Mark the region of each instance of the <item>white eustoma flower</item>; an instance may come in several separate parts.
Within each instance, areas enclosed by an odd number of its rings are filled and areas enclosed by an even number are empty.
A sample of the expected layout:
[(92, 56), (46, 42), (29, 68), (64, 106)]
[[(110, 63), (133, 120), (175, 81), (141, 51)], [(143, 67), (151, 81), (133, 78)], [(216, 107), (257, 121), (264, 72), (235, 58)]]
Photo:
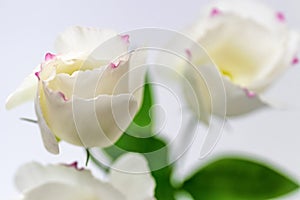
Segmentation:
[[(211, 59), (217, 67), (222, 77), (226, 91), (227, 109), (226, 116), (236, 116), (250, 112), (259, 108), (269, 106), (268, 102), (262, 98), (261, 94), (290, 66), (299, 62), (296, 56), (299, 45), (299, 33), (288, 29), (285, 20), (283, 13), (277, 12), (258, 2), (251, 0), (223, 0), (211, 4), (205, 11), (200, 20), (191, 27), (186, 33), (206, 50)], [(199, 76), (186, 72), (187, 77), (190, 77), (192, 86), (195, 90), (199, 106), (202, 110), (211, 111), (211, 100), (203, 90), (206, 86)], [(218, 80), (216, 74), (210, 73), (205, 68), (205, 59), (198, 57), (192, 47), (187, 49), (187, 57), (191, 58), (193, 64), (200, 66), (200, 70), (207, 79)], [(216, 93), (211, 93), (211, 98), (220, 99), (225, 98)], [(215, 109), (213, 114), (222, 115), (223, 112)]]
[[(155, 182), (150, 173), (146, 160), (142, 155), (130, 153), (122, 156), (113, 164), (107, 181), (103, 181), (95, 178), (89, 170), (82, 169), (78, 169), (76, 164), (72, 167), (63, 165), (50, 165), (46, 166), (36, 163), (30, 163), (23, 166), (17, 171), (15, 181), (18, 189), (21, 193), (19, 200), (103, 200), (155, 200), (154, 196)], [(133, 174), (135, 168), (137, 173)]]
[(61, 34), (56, 41), (56, 55), (50, 54), (46, 54), (45, 61), (35, 69), (33, 73), (28, 76), (17, 90), (8, 97), (6, 107), (10, 109), (26, 101), (35, 99), (35, 108), (44, 144), (47, 150), (53, 153), (59, 153), (57, 138), (72, 144), (87, 147), (95, 147), (93, 146), (105, 147), (113, 144), (122, 134), (131, 122), (141, 103), (142, 99), (142, 91), (145, 73), (145, 68), (139, 66), (143, 65), (144, 56), (135, 51), (128, 54), (129, 36), (127, 35), (122, 36), (113, 31), (94, 28), (72, 27)]

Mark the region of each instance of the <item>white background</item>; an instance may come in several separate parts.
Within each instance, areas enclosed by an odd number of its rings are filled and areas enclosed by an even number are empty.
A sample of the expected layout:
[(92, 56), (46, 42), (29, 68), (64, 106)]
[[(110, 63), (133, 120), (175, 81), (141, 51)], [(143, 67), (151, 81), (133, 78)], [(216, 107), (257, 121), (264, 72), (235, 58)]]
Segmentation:
[[(154, 0), (148, 1), (134, 0), (130, 1), (104, 0), (100, 1), (92, 0), (81, 1), (77, 0), (59, 0), (43, 1), (29, 0), (25, 1), (15, 0), (0, 0), (0, 43), (1, 89), (0, 99), (1, 149), (0, 154), (1, 162), (0, 181), (1, 179), (0, 199), (9, 199), (17, 194), (13, 181), (14, 173), (21, 164), (31, 161), (38, 161), (44, 163), (56, 163), (78, 161), (83, 164), (85, 155), (82, 149), (63, 143), (61, 145), (61, 155), (55, 156), (50, 154), (43, 148), (38, 128), (35, 124), (20, 121), (19, 117), (35, 118), (33, 107), (33, 103), (29, 103), (7, 112), (4, 107), (6, 98), (20, 83), (23, 79), (43, 58), (45, 52), (53, 52), (53, 42), (58, 33), (62, 32), (65, 28), (72, 25), (93, 26), (114, 29), (118, 31), (126, 31), (137, 28), (150, 27), (170, 28), (176, 30), (181, 30), (196, 19), (201, 9), (208, 0), (187, 0), (183, 1), (167, 0)], [(213, 154), (231, 152), (248, 154), (273, 163), (300, 182), (300, 161), (298, 153), (300, 149), (299, 121), (300, 117), (300, 70), (299, 65), (290, 69), (267, 94), (277, 100), (288, 103), (288, 110), (265, 110), (237, 119), (229, 121), (231, 129), (226, 131)], [(300, 16), (299, 11), (300, 5), (298, 1), (264, 0), (273, 8), (286, 14), (290, 26), (296, 29), (300, 29)], [(287, 199), (300, 199), (300, 192), (296, 193)]]

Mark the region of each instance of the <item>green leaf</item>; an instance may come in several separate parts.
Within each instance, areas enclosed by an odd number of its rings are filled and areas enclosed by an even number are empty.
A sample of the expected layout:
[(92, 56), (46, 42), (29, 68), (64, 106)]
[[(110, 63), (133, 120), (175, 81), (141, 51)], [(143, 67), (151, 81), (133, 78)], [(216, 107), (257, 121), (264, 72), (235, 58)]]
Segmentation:
[(249, 200), (268, 199), (283, 195), (298, 189), (299, 185), (284, 175), (265, 165), (260, 163), (242, 158), (222, 158), (209, 164), (201, 169), (197, 172), (183, 184), (182, 188), (190, 193), (195, 200), (238, 200), (245, 199)]
[(147, 82), (149, 82), (149, 75), (147, 75), (146, 78), (146, 83), (144, 87), (143, 102), (141, 107), (139, 111), (136, 115), (133, 121), (135, 123), (139, 125), (140, 126), (150, 126), (152, 125), (151, 122), (150, 110), (153, 105), (154, 100), (153, 99), (153, 93), (151, 85)]
[(174, 200), (174, 189), (170, 182), (170, 178), (172, 173), (172, 169), (171, 166), (168, 166), (168, 150), (165, 142), (159, 139), (154, 137), (146, 138), (137, 138), (124, 134), (118, 142), (113, 146), (105, 149), (105, 151), (111, 158), (115, 159), (121, 155), (127, 152), (134, 152), (143, 153), (148, 162), (152, 175), (155, 179), (156, 183), (155, 195), (158, 200)]
[[(175, 190), (171, 184), (170, 179), (172, 172), (172, 168), (168, 163), (168, 149), (166, 143), (161, 139), (155, 137), (153, 133), (153, 122), (150, 115), (150, 110), (153, 105), (153, 94), (152, 90), (151, 85), (147, 83), (144, 88), (144, 93), (143, 102), (141, 108), (135, 117), (132, 123), (121, 137), (115, 144), (115, 145), (104, 149), (104, 152), (111, 157), (112, 161), (116, 159), (123, 154), (128, 152), (132, 152), (143, 153), (148, 162), (152, 175), (156, 182), (155, 195), (158, 200), (175, 200), (174, 196)], [(148, 83), (148, 75), (146, 80)]]

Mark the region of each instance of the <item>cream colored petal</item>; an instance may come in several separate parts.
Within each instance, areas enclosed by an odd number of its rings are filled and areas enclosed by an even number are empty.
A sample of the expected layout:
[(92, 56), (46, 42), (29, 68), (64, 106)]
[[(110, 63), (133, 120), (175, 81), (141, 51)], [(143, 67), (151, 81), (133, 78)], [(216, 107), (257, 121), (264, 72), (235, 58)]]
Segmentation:
[(248, 113), (252, 112), (258, 109), (268, 107), (267, 103), (262, 101), (259, 96), (246, 89), (240, 87), (231, 83), (228, 79), (224, 78), (224, 82), (226, 90), (227, 102), (227, 111), (226, 115), (229, 116), (237, 116)]
[(127, 52), (128, 42), (125, 40), (114, 31), (105, 29), (92, 28), (88, 27), (82, 27), (74, 26), (76, 27), (71, 27), (65, 30), (57, 39), (55, 45), (58, 54), (73, 54), (84, 55), (91, 58), (98, 60), (104, 60), (112, 62), (120, 56)]
[[(276, 30), (281, 29), (285, 27), (285, 23), (279, 20), (276, 15), (277, 15), (278, 11), (273, 10), (262, 2), (257, 0), (242, 0), (244, 1), (236, 0), (220, 0), (209, 4), (204, 10), (204, 16), (202, 16), (207, 18), (208, 22), (214, 20), (214, 18), (222, 18), (224, 14), (233, 14), (239, 17), (252, 20), (271, 30)], [(217, 16), (212, 17), (212, 13), (214, 9), (218, 9), (219, 15)]]
[(84, 147), (93, 147), (97, 146), (102, 147), (106, 147), (114, 144), (125, 131), (129, 125), (132, 121), (137, 111), (137, 103), (133, 96), (129, 94), (121, 94), (112, 96), (106, 95), (101, 95), (94, 99), (87, 100), (74, 97), (72, 106), (73, 110), (76, 129), (80, 138)]
[(123, 199), (122, 195), (118, 191), (108, 184), (94, 178), (91, 173), (87, 170), (83, 170), (79, 171), (73, 168), (60, 165), (53, 165), (43, 166), (37, 163), (28, 163), (20, 168), (17, 172), (15, 180), (17, 186), (20, 191), (24, 193), (26, 199), (46, 199), (46, 197), (50, 199), (60, 199), (58, 198), (67, 199), (88, 199), (93, 197), (100, 200), (105, 199)]
[[(49, 127), (53, 132), (57, 136), (61, 139), (73, 144), (87, 147), (98, 146), (108, 146), (115, 142), (126, 129), (132, 120), (137, 110), (136, 105), (136, 100), (131, 98), (135, 96), (129, 94), (129, 79), (133, 75), (129, 72), (129, 61), (121, 61), (117, 67), (108, 66), (104, 66), (98, 69), (82, 71), (76, 71), (71, 75), (62, 73), (56, 75), (53, 79), (43, 82), (43, 88), (45, 92), (45, 102), (42, 110), (45, 118)], [(144, 77), (145, 73), (139, 74)]]
[(54, 154), (58, 154), (59, 152), (59, 148), (58, 143), (55, 136), (52, 132), (48, 126), (47, 122), (45, 121), (44, 116), (41, 109), (41, 104), (40, 100), (44, 101), (44, 95), (42, 90), (41, 89), (38, 93), (38, 94), (35, 101), (35, 110), (38, 120), (38, 125), (39, 125), (42, 138), (45, 148), (50, 152)]
[(250, 90), (254, 90), (258, 92), (262, 92), (263, 91), (272, 83), (277, 79), (292, 65), (293, 65), (293, 60), (296, 58), (299, 51), (300, 45), (300, 36), (299, 32), (293, 31), (286, 31), (285, 37), (282, 43), (283, 43), (282, 47), (279, 49), (280, 55), (277, 55), (277, 58), (271, 68), (262, 75), (256, 82), (252, 83), (249, 87)]
[(71, 98), (73, 95), (82, 98), (92, 98), (96, 97), (101, 94), (106, 94), (110, 95), (113, 94), (117, 94), (128, 93), (129, 82), (128, 78), (129, 70), (129, 62), (121, 61), (115, 69), (109, 65), (99, 67), (92, 70), (87, 69), (84, 71), (75, 71), (70, 75), (67, 73), (62, 73), (58, 74), (51, 80), (49, 80), (45, 83), (50, 90), (63, 92), (66, 98)]
[(39, 66), (35, 68), (31, 74), (27, 76), (18, 88), (14, 92), (9, 95), (6, 101), (6, 109), (11, 109), (19, 105), (28, 101), (33, 101), (36, 95), (37, 91), (38, 80), (36, 76), (35, 77), (35, 72), (39, 71), (40, 70), (40, 66)]
[(124, 194), (126, 200), (142, 200), (155, 199), (154, 196), (155, 182), (151, 175), (146, 159), (140, 154), (128, 153), (119, 158), (112, 166), (109, 176), (110, 183), (116, 188)]
[(226, 117), (226, 94), (225, 89), (222, 78), (215, 66), (212, 64), (207, 64), (205, 65), (201, 65), (197, 67), (190, 67), (186, 69), (184, 74), (186, 79), (184, 85), (183, 83), (185, 96), (192, 110), (198, 117), (198, 118), (206, 123), (210, 123), (211, 117), (212, 115), (216, 115), (222, 118)]
[[(128, 73), (123, 75), (122, 79), (126, 80), (127, 78), (128, 82), (128, 92), (132, 94), (134, 96), (138, 103), (138, 105), (139, 109), (142, 104), (143, 99), (144, 87), (146, 75), (149, 69), (148, 64), (146, 64), (147, 60), (148, 51), (144, 50), (136, 50), (130, 55), (129, 62), (129, 66)], [(151, 82), (151, 77), (150, 80)]]
[[(204, 46), (212, 60), (218, 67), (222, 74), (230, 78), (232, 82), (243, 87), (250, 87), (254, 83), (260, 79), (265, 78), (266, 73), (272, 69), (273, 69), (281, 56), (281, 52), (285, 44), (285, 36), (284, 32), (277, 32), (275, 33), (264, 27), (254, 21), (237, 17), (232, 15), (224, 15), (217, 26), (214, 29), (208, 30), (204, 36), (198, 39), (199, 43)], [(258, 46), (252, 44), (260, 44)]]
[[(109, 94), (107, 95), (116, 94), (129, 93), (129, 78), (131, 78), (127, 75), (130, 74), (130, 62), (127, 60), (126, 60), (118, 62), (116, 67), (112, 67), (111, 65), (106, 66), (105, 69), (101, 75), (100, 75), (97, 83), (96, 94)], [(80, 84), (79, 80), (77, 84)]]
[(74, 26), (68, 28), (56, 38), (55, 47), (57, 53), (60, 54), (67, 54), (71, 52), (73, 53), (78, 52), (90, 52), (94, 50), (99, 45), (105, 41), (117, 35), (118, 34), (114, 31), (106, 29), (101, 29), (89, 27), (84, 27)]
[(96, 197), (96, 195), (88, 191), (83, 191), (85, 190), (81, 187), (72, 185), (68, 185), (60, 183), (46, 183), (46, 184), (38, 186), (38, 187), (32, 190), (25, 193), (24, 196), (23, 200), (54, 200), (52, 199), (59, 200), (87, 200), (91, 199), (96, 200), (100, 200), (102, 199)]
[(227, 116), (236, 116), (250, 112), (260, 108), (266, 107), (269, 105), (262, 101), (258, 95), (251, 94), (251, 91), (248, 91), (249, 93), (247, 96), (247, 89), (234, 84), (226, 77), (220, 80), (220, 75), (215, 72), (214, 66), (210, 65), (204, 65), (199, 67), (197, 71), (191, 69), (184, 71), (188, 82), (184, 90), (187, 99), (193, 111), (198, 115), (199, 119), (207, 123), (209, 123), (212, 114), (221, 117), (221, 119)]

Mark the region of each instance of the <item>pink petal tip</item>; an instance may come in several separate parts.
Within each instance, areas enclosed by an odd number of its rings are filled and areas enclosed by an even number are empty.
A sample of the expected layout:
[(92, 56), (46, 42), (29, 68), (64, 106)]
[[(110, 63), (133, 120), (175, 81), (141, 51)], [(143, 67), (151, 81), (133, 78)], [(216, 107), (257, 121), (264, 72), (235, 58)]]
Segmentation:
[(79, 171), (81, 171), (85, 169), (83, 168), (79, 168), (78, 166), (78, 162), (76, 161), (70, 164), (64, 164), (64, 166), (73, 168)]
[(62, 97), (64, 101), (67, 101), (68, 100), (65, 95), (64, 93), (60, 92), (57, 93)]
[(215, 8), (213, 8), (210, 13), (210, 16), (213, 17), (214, 17), (221, 14), (221, 11), (219, 9)]
[(277, 19), (281, 22), (285, 22), (286, 20), (286, 19), (285, 15), (281, 12), (277, 12), (276, 15)]
[(110, 67), (114, 69), (118, 68), (119, 64), (120, 66), (120, 61), (119, 61), (116, 63), (111, 62), (109, 65)]
[(38, 79), (39, 81), (40, 79), (40, 71), (34, 73), (35, 75)]
[(299, 59), (300, 58), (297, 57), (293, 58), (292, 63), (292, 65), (297, 65), (299, 63)]
[(189, 60), (190, 59), (192, 58), (192, 54), (190, 49), (186, 49), (185, 52)]
[(127, 43), (129, 43), (129, 35), (127, 34), (125, 35), (123, 35), (121, 36), (122, 40), (126, 42)]
[(50, 53), (46, 53), (45, 57), (45, 61), (48, 61), (54, 59), (56, 56), (55, 55)]
[(252, 98), (256, 97), (256, 93), (245, 88), (244, 91), (246, 94), (248, 98)]

